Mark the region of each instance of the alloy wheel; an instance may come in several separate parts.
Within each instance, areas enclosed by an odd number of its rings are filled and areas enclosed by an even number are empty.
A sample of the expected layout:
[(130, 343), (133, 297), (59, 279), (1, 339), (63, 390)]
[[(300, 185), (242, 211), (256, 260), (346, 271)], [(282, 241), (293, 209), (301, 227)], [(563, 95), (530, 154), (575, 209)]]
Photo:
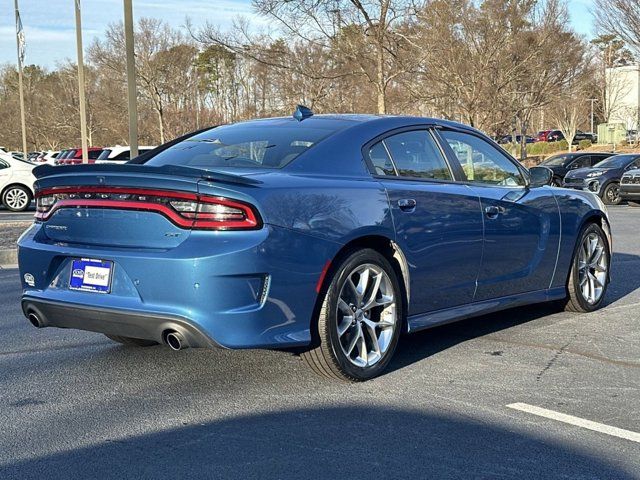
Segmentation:
[(15, 210), (21, 210), (25, 209), (28, 205), (29, 201), (29, 195), (24, 189), (20, 188), (11, 188), (5, 195), (5, 203), (10, 209)]
[(584, 239), (580, 248), (578, 263), (579, 279), (580, 290), (585, 301), (592, 305), (598, 302), (602, 296), (606, 285), (609, 262), (604, 242), (600, 235), (593, 233), (589, 233)]
[(609, 189), (608, 188), (606, 193), (609, 203), (614, 204), (618, 203), (619, 199), (619, 186), (615, 185), (613, 185)]
[(369, 367), (378, 363), (389, 349), (397, 324), (396, 298), (391, 280), (383, 269), (373, 264), (364, 264), (356, 268), (348, 275), (339, 295), (337, 309), (337, 331), (342, 351), (348, 360), (353, 364), (359, 367)]

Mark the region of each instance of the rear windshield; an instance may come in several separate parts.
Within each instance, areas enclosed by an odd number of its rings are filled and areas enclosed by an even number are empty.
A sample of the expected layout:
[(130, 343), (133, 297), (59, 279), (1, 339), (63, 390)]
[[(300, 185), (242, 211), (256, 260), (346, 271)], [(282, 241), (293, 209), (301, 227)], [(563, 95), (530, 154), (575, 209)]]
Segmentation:
[(611, 169), (622, 168), (624, 167), (638, 157), (637, 155), (615, 155), (617, 156), (610, 157), (594, 165), (595, 168), (600, 168)]
[(228, 167), (253, 168), (282, 168), (308, 149), (337, 130), (307, 126), (300, 124), (287, 125), (277, 124), (264, 125), (258, 122), (236, 124), (218, 127), (196, 135), (180, 142), (152, 157), (146, 164), (151, 166), (176, 165), (203, 168)]

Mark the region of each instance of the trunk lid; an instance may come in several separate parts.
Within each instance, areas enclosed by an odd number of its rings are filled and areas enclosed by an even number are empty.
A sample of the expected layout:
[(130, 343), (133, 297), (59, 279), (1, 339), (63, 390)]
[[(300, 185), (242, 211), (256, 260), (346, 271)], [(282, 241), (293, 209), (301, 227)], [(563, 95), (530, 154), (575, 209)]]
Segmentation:
[(199, 184), (204, 178), (211, 185), (216, 185), (215, 191), (220, 195), (239, 196), (232, 186), (253, 185), (260, 182), (245, 179), (240, 176), (175, 166), (149, 167), (142, 165), (105, 165), (97, 164), (62, 167), (42, 166), (35, 169), (37, 197), (56, 198), (49, 212), (42, 213), (44, 241), (80, 245), (122, 248), (170, 249), (178, 246), (190, 237), (189, 219), (182, 219), (164, 199), (180, 201), (183, 195), (186, 201), (199, 193)]

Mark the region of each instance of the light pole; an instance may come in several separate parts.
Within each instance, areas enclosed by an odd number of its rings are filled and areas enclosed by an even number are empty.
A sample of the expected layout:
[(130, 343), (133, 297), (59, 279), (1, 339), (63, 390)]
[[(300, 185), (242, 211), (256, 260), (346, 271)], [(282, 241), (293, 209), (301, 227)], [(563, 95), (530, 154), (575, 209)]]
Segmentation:
[(132, 11), (132, 0), (124, 0), (124, 27), (126, 55), (127, 77), (128, 104), (129, 118), (129, 132), (130, 158), (135, 158), (138, 154), (138, 139), (137, 116), (137, 103), (136, 80), (135, 65), (134, 42), (133, 14)]
[(14, 0), (15, 7), (16, 29), (17, 50), (18, 62), (19, 97), (20, 107), (21, 126), (22, 136), (22, 144), (24, 160), (27, 160), (26, 124), (25, 117), (25, 112), (23, 86), (23, 64), (25, 52), (25, 41), (23, 28), (18, 6), (18, 0)]
[(598, 99), (592, 98), (588, 99), (591, 103), (591, 107), (590, 126), (590, 133), (595, 133), (594, 130), (594, 102)]
[(86, 117), (85, 91), (84, 72), (81, 17), (81, 11), (80, 0), (75, 0), (75, 10), (76, 32), (77, 51), (78, 73), (79, 104), (81, 131), (82, 163), (87, 164), (88, 162), (88, 149), (87, 140)]

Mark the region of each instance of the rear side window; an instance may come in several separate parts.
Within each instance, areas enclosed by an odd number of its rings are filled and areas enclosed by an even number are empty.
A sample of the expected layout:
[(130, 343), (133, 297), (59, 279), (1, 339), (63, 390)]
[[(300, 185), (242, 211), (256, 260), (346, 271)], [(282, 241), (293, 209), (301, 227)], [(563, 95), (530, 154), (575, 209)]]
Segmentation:
[(110, 154), (112, 150), (108, 149), (104, 149), (97, 158), (97, 159), (101, 160), (108, 159), (108, 157)]
[(416, 130), (401, 133), (387, 137), (370, 148), (369, 157), (374, 167), (376, 174), (395, 175), (402, 177), (451, 180), (452, 176), (447, 164), (443, 156), (430, 133), (426, 130)]
[(325, 138), (334, 133), (334, 129), (306, 126), (302, 124), (286, 125), (261, 124), (258, 122), (246, 124), (236, 124), (219, 127), (201, 133), (180, 142), (152, 157), (146, 164), (151, 166), (176, 165), (204, 168), (221, 167), (264, 168), (281, 168), (288, 164), (301, 154)]
[(573, 162), (571, 163), (570, 168), (575, 169), (587, 167), (591, 167), (591, 157), (589, 156), (583, 156), (578, 158)]
[(127, 150), (117, 155), (113, 158), (110, 160), (129, 160), (130, 158), (130, 150)]

